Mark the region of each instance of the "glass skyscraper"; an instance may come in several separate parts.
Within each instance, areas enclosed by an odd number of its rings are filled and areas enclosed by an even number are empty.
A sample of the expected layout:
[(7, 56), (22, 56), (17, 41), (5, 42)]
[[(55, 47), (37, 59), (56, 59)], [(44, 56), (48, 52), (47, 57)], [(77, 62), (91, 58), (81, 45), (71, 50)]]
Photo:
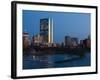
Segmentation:
[(43, 42), (46, 43), (53, 43), (53, 19), (51, 18), (42, 18), (44, 19), (40, 19), (40, 36), (44, 37), (43, 38)]

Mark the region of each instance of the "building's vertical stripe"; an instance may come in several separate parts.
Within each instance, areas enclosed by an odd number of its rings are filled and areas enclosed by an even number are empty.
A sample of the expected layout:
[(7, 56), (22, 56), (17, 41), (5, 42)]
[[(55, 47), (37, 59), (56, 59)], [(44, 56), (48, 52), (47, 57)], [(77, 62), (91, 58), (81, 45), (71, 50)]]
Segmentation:
[(50, 18), (49, 17), (48, 29), (48, 42), (49, 44), (51, 40), (50, 39), (50, 35), (51, 37), (50, 32), (50, 26), (51, 26), (50, 22)]
[(52, 28), (51, 33), (51, 40), (52, 38), (51, 42), (53, 43), (53, 17), (52, 19), (52, 23), (51, 30)]

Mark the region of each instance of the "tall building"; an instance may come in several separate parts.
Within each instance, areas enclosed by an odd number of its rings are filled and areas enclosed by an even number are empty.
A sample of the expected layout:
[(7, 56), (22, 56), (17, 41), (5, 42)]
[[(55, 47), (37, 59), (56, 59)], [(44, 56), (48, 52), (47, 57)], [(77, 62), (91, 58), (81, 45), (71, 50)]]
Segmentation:
[(53, 19), (49, 18), (42, 18), (44, 19), (40, 19), (40, 36), (44, 37), (43, 38), (43, 43), (53, 43)]

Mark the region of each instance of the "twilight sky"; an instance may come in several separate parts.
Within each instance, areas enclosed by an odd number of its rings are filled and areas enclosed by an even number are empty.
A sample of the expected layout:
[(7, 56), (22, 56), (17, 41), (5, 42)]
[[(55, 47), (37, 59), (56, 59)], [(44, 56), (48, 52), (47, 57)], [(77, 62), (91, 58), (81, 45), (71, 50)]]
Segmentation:
[(54, 42), (64, 42), (64, 37), (67, 36), (76, 37), (80, 40), (81, 39), (87, 38), (88, 35), (90, 35), (90, 14), (88, 13), (81, 13), (65, 12), (59, 12), (39, 11), (27, 10), (23, 10), (23, 30), (24, 32), (28, 32), (31, 38), (34, 35), (39, 34), (40, 26), (40, 19), (45, 18), (53, 18), (54, 28)]

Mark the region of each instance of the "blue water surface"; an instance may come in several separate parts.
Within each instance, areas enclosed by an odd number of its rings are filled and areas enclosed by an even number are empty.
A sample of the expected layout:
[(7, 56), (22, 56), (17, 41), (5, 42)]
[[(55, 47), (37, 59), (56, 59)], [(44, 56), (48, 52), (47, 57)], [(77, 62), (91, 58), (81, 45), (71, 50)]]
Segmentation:
[(86, 54), (82, 57), (81, 57), (77, 55), (62, 54), (53, 54), (49, 55), (51, 54), (47, 55), (41, 55), (37, 56), (33, 55), (24, 55), (23, 58), (23, 69), (33, 69), (48, 68), (53, 68), (68, 67), (77, 67), (86, 66), (90, 66), (91, 65), (90, 62), (91, 64), (90, 53), (84, 53)]

